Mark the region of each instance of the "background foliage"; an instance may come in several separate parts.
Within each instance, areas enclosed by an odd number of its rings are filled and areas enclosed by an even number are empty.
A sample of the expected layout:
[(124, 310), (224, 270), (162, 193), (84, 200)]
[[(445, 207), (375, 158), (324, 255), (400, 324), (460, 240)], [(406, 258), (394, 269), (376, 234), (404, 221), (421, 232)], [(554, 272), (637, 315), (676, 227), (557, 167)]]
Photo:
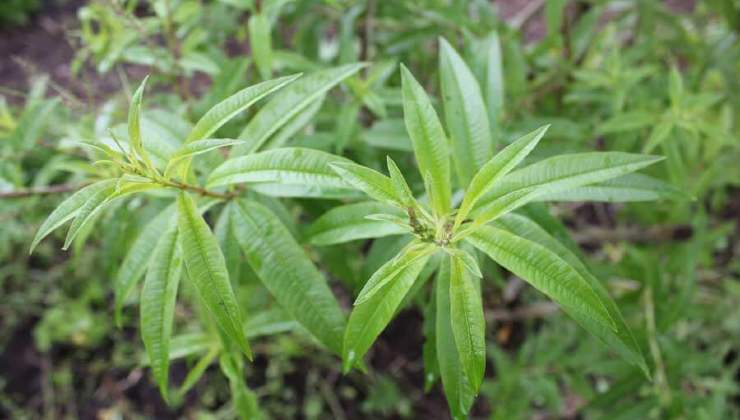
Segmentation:
[[(407, 301), (367, 356), (367, 373), (341, 374), (341, 360), (318, 346), (269, 296), (246, 261), (229, 257), (229, 228), (219, 227), (219, 212), (208, 218), (238, 285), (236, 300), (246, 310), (254, 361), (233, 358), (205, 337), (193, 291), (183, 282), (185, 301), (176, 305), (173, 347), (180, 349), (169, 376), (174, 387), (169, 406), (160, 398), (139, 337), (138, 288), (120, 300), (121, 267), (137, 267), (126, 254), (167, 202), (142, 196), (112, 205), (79, 231), (67, 253), (60, 250), (65, 238), (57, 232), (28, 256), (34, 232), (64, 197), (92, 181), (116, 175), (114, 167), (90, 164), (100, 153), (80, 143), (115, 145), (114, 137), (128, 139), (127, 116), (135, 87), (149, 73), (141, 130), (154, 146), (146, 151), (153, 159), (170, 154), (208, 109), (235, 92), (268, 79), (364, 61), (371, 64), (291, 111), (283, 129), (263, 134), (266, 147), (303, 147), (342, 155), (383, 172), (389, 154), (416, 192), (425, 183), (416, 170), (403, 120), (400, 63), (408, 67), (433, 99), (441, 117), (446, 93), (440, 89), (439, 37), (444, 37), (460, 53), (481, 85), (497, 150), (542, 125), (551, 124), (546, 137), (529, 157), (532, 162), (558, 154), (591, 151), (647, 152), (667, 157), (645, 172), (678, 188), (684, 196), (645, 203), (589, 203), (576, 196), (557, 203), (528, 205), (522, 211), (579, 255), (614, 297), (647, 356), (651, 382), (561, 313), (557, 307), (508, 271), (482, 260), (487, 369), (472, 418), (736, 418), (738, 414), (740, 254), (740, 140), (737, 136), (740, 10), (733, 0), (691, 1), (377, 1), (97, 0), (83, 3), (69, 0), (39, 11), (29, 26), (4, 27), (0, 135), (0, 417), (90, 418), (96, 416), (229, 418), (258, 409), (268, 418), (447, 418), (447, 402), (425, 370), (428, 298), (418, 293)], [(396, 236), (334, 244), (321, 230), (320, 217), (338, 201), (254, 196), (248, 199), (275, 214), (323, 272), (345, 311), (371, 274), (404, 245)], [(236, 139), (265, 101), (219, 128), (219, 137)], [(0, 19), (21, 22), (35, 2), (11, 2), (0, 7)], [(211, 169), (224, 158), (217, 149), (198, 156), (192, 164)], [(51, 41), (63, 55), (49, 54)]]

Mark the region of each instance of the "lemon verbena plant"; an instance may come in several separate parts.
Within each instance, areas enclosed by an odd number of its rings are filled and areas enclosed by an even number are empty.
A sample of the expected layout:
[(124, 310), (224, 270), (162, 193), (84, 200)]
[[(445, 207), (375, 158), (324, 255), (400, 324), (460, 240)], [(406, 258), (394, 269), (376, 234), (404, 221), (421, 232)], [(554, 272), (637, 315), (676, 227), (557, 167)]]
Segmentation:
[[(295, 130), (292, 122), (310, 120), (330, 89), (349, 77), (354, 90), (369, 90), (357, 74), (366, 64), (349, 64), (308, 74), (282, 77), (247, 87), (212, 107), (172, 149), (163, 148), (141, 123), (144, 80), (133, 96), (126, 130), (111, 133), (112, 143), (87, 144), (101, 157), (96, 163), (109, 168), (108, 176), (78, 190), (53, 211), (37, 232), (31, 248), (64, 223), (71, 221), (63, 248), (84, 237), (105, 207), (136, 194), (165, 202), (160, 212), (148, 222), (131, 246), (115, 278), (115, 316), (117, 320), (142, 280), (140, 296), (140, 330), (151, 369), (163, 396), (170, 399), (169, 361), (199, 347), (205, 353), (174, 395), (179, 399), (215, 359), (230, 382), (235, 406), (246, 419), (258, 416), (254, 395), (247, 388), (242, 374), (243, 356), (253, 357), (248, 338), (263, 334), (259, 316), (246, 316), (238, 298), (238, 270), (229, 265), (241, 255), (284, 313), (324, 347), (343, 358), (343, 369), (364, 368), (363, 356), (413, 291), (426, 287), (426, 279), (435, 277), (428, 300), (425, 357), (428, 384), (440, 377), (453, 415), (464, 418), (479, 390), (485, 371), (485, 323), (480, 284), (480, 256), (487, 256), (555, 301), (577, 322), (631, 363), (648, 373), (641, 350), (604, 286), (588, 270), (573, 252), (516, 209), (534, 201), (575, 200), (637, 201), (655, 198), (670, 188), (654, 179), (631, 173), (658, 162), (661, 157), (615, 152), (564, 154), (521, 165), (547, 132), (547, 125), (524, 135), (497, 151), (496, 115), (501, 104), (484, 97), (474, 75), (451, 45), (441, 40), (440, 71), (445, 127), (441, 122), (428, 95), (406, 67), (401, 68), (403, 115), (424, 188), (410, 183), (391, 157), (387, 158), (388, 176), (348, 159), (312, 148), (283, 147)], [(345, 200), (316, 220), (308, 230), (308, 243), (319, 246), (391, 235), (407, 235), (403, 248), (369, 278), (357, 295), (348, 320), (324, 277), (280, 216), (287, 212), (273, 196)], [(175, 334), (173, 322), (178, 295), (197, 308), (206, 332), (197, 337)], [(271, 94), (236, 138), (213, 138), (221, 126)], [(194, 293), (182, 293), (181, 280), (189, 284)], [(363, 192), (374, 201), (363, 201)]]

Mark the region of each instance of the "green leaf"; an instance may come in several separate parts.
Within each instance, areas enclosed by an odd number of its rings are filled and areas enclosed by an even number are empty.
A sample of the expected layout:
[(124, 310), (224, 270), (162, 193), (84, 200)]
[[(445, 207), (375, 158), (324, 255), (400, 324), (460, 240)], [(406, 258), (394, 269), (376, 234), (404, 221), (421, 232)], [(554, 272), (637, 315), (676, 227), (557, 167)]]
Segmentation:
[(497, 126), (503, 113), (505, 92), (504, 87), (501, 45), (496, 31), (492, 31), (482, 42), (482, 47), (485, 59), (484, 75), (482, 85), (483, 93), (489, 116), (489, 122), (492, 128)]
[(552, 157), (515, 171), (503, 178), (486, 196), (481, 199), (473, 210), (476, 225), (482, 225), (541, 196), (563, 192), (572, 189), (622, 176), (663, 160), (663, 157), (615, 152), (589, 152), (577, 154), (568, 154)]
[(305, 76), (282, 91), (269, 101), (252, 119), (239, 136), (240, 139), (248, 140), (249, 144), (237, 147), (232, 151), (232, 156), (239, 156), (248, 154), (260, 148), (269, 138), (294, 117), (320, 97), (343, 80), (365, 67), (366, 63), (355, 63), (319, 71)]
[(280, 89), (300, 77), (300, 73), (288, 76), (266, 81), (250, 86), (235, 93), (213, 107), (201, 117), (190, 132), (185, 142), (188, 143), (208, 138), (220, 128), (234, 117), (248, 108), (264, 97)]
[(79, 232), (84, 228), (86, 224), (94, 220), (97, 215), (107, 202), (111, 196), (116, 192), (116, 185), (110, 185), (92, 194), (79, 209), (69, 229), (62, 249), (66, 251)]
[(184, 145), (173, 154), (167, 164), (164, 174), (165, 178), (170, 178), (179, 166), (187, 162), (188, 159), (196, 155), (200, 155), (219, 148), (231, 146), (244, 143), (244, 140), (232, 139), (201, 139)]
[(377, 171), (349, 161), (332, 163), (330, 166), (341, 178), (345, 182), (353, 187), (366, 193), (369, 197), (382, 202), (399, 205), (403, 202), (398, 196), (390, 178)]
[(149, 166), (151, 167), (151, 163), (147, 154), (143, 146), (143, 142), (141, 134), (141, 111), (143, 94), (149, 75), (143, 79), (143, 80), (135, 92), (132, 98), (132, 102), (129, 108), (128, 121), (128, 130), (129, 140), (135, 153)]
[(248, 25), (251, 53), (261, 77), (263, 80), (271, 77), (272, 73), (272, 57), (271, 34), (271, 24), (269, 19), (264, 13), (256, 13), (249, 17)]
[(451, 308), (450, 285), (451, 269), (450, 258), (444, 258), (437, 275), (435, 291), (436, 299), (436, 353), (445, 396), (453, 419), (458, 420), (467, 419), (467, 414), (475, 398), (475, 394), (463, 368), (453, 332)]
[(158, 241), (169, 228), (175, 225), (175, 205), (168, 207), (145, 225), (128, 250), (117, 272), (114, 285), (115, 302), (114, 307), (114, 318), (117, 325), (121, 327), (121, 311), (126, 299), (148, 267)]
[(513, 169), (534, 149), (549, 127), (549, 124), (535, 130), (521, 137), (503, 149), (487, 162), (475, 175), (465, 191), (465, 195), (462, 203), (458, 211), (455, 222), (455, 228), (461, 225), (480, 198), (482, 197), (495, 186), (497, 182)]
[(169, 355), (170, 341), (172, 331), (176, 298), (182, 267), (182, 261), (177, 244), (177, 227), (173, 225), (158, 240), (152, 254), (152, 261), (149, 267), (142, 291), (140, 311), (141, 334), (154, 376), (159, 386), (160, 392), (167, 400), (168, 390)]
[(39, 228), (30, 246), (29, 254), (33, 252), (38, 243), (56, 229), (77, 215), (80, 209), (89, 199), (97, 194), (101, 191), (106, 190), (114, 186), (117, 181), (114, 179), (106, 179), (84, 187), (63, 201), (47, 218)]
[(649, 153), (653, 151), (656, 147), (663, 143), (668, 137), (672, 130), (674, 126), (673, 121), (662, 121), (653, 128), (649, 137), (645, 145), (642, 150), (643, 153)]
[(603, 328), (616, 330), (615, 323), (602, 300), (589, 283), (574, 267), (547, 247), (531, 240), (516, 235), (508, 231), (492, 226), (481, 226), (470, 235), (466, 240), (505, 268), (529, 283), (563, 307), (589, 318)]
[(495, 226), (520, 237), (525, 238), (541, 245), (567, 262), (585, 279), (600, 298), (615, 325), (616, 330), (605, 328), (599, 323), (579, 311), (563, 306), (563, 310), (578, 322), (582, 327), (601, 340), (628, 362), (640, 368), (646, 376), (650, 377), (649, 370), (641, 350), (620, 312), (616, 304), (610, 297), (606, 289), (588, 270), (578, 257), (564, 245), (553, 237), (539, 225), (526, 217), (515, 214), (508, 214), (494, 222)]
[(244, 369), (242, 360), (236, 355), (225, 353), (219, 357), (219, 363), (221, 370), (229, 380), (232, 402), (235, 411), (239, 418), (243, 420), (258, 420), (264, 418), (259, 409), (257, 402), (257, 397), (247, 386), (244, 376)]
[(453, 160), (456, 166), (458, 179), (461, 186), (467, 186), (474, 175), (493, 155), (493, 144), (487, 112), (481, 93), (480, 87), (473, 74), (460, 56), (444, 38), (440, 38), (439, 68), (446, 121), (451, 139)]
[(390, 156), (387, 156), (387, 165), (393, 188), (395, 191), (396, 195), (404, 207), (409, 207), (416, 206), (416, 201), (411, 190), (402, 173), (396, 164)]
[(234, 232), (250, 265), (265, 286), (280, 305), (325, 346), (338, 354), (341, 353), (342, 334), (345, 326), (344, 314), (322, 275), (308, 257), (303, 249), (294, 239), (288, 230), (272, 212), (258, 203), (239, 200), (228, 204), (233, 208), (232, 220)]
[[(343, 371), (347, 372), (353, 365), (361, 359), (381, 332), (388, 324), (429, 258), (425, 256), (416, 260), (397, 273), (379, 290), (365, 302), (354, 307), (349, 319), (344, 337), (344, 343), (342, 355), (343, 361)], [(386, 271), (386, 264), (377, 271)]]
[(452, 257), (450, 265), (450, 288), (449, 293), (451, 321), (452, 330), (461, 363), (471, 386), (473, 394), (477, 394), (483, 379), (485, 368), (485, 323), (480, 290), (479, 286), (475, 284), (478, 280), (471, 275), (464, 262), (460, 258)]
[(367, 216), (382, 213), (400, 216), (404, 216), (403, 212), (392, 206), (376, 202), (361, 202), (336, 207), (330, 210), (317, 219), (307, 231), (308, 242), (321, 246), (342, 243), (359, 239), (376, 238), (408, 232), (404, 228), (392, 223), (366, 219)]
[(615, 116), (604, 122), (598, 127), (598, 132), (601, 134), (609, 134), (640, 129), (655, 123), (656, 118), (653, 112), (638, 110), (615, 115)]
[(244, 334), (242, 317), (239, 305), (232, 289), (223, 255), (214, 236), (209, 227), (196, 208), (192, 198), (186, 193), (181, 193), (178, 197), (178, 217), (179, 239), (185, 264), (189, 278), (193, 281), (199, 294), (218, 325), (223, 331), (238, 347), (247, 357), (252, 358), (251, 350)]
[(446, 137), (442, 126), (427, 94), (406, 67), (401, 65), (404, 118), (407, 130), (412, 142), (420, 172), (425, 178), (428, 173), (431, 178), (431, 191), (427, 191), (432, 198), (432, 206), (439, 217), (445, 215), (450, 211), (450, 196), (451, 192), (450, 181), (449, 154)]
[(349, 189), (348, 185), (330, 168), (329, 163), (349, 162), (344, 158), (317, 150), (304, 148), (281, 148), (230, 159), (214, 169), (209, 178), (207, 183), (209, 187), (241, 183), (274, 183)]
[(389, 282), (395, 279), (398, 274), (407, 267), (420, 259), (426, 260), (437, 249), (434, 245), (415, 241), (408, 245), (395, 257), (379, 268), (367, 281), (354, 302), (354, 306), (361, 305), (366, 302), (379, 291)]
[(648, 201), (665, 199), (678, 200), (685, 200), (691, 198), (685, 192), (663, 181), (643, 174), (634, 173), (596, 184), (576, 188), (558, 193), (548, 194), (538, 197), (536, 201), (574, 201), (625, 202)]

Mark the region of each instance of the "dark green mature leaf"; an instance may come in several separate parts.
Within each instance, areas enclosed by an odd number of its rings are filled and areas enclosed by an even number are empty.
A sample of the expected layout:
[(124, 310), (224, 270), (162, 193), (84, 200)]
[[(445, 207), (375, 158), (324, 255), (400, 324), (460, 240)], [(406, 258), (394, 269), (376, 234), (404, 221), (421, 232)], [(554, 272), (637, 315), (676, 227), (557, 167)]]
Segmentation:
[(596, 293), (587, 279), (567, 261), (543, 245), (505, 230), (491, 226), (482, 226), (473, 232), (466, 240), (474, 246), (490, 256), (493, 260), (524, 280), (565, 308), (593, 320), (595, 325), (599, 325), (601, 329), (616, 331), (616, 325), (600, 296)]
[(455, 227), (459, 226), (467, 217), (478, 201), (482, 197), (495, 186), (497, 182), (513, 169), (534, 149), (549, 127), (546, 125), (535, 130), (521, 137), (495, 155), (475, 174), (465, 192), (465, 196), (456, 216)]
[(115, 303), (114, 308), (114, 318), (117, 325), (121, 327), (121, 311), (126, 299), (148, 267), (158, 241), (167, 230), (175, 224), (175, 206), (171, 205), (164, 210), (143, 227), (141, 231), (129, 249), (116, 275), (114, 286)]
[(56, 229), (77, 215), (80, 209), (89, 199), (97, 194), (101, 191), (108, 189), (116, 184), (116, 179), (106, 179), (84, 187), (70, 196), (59, 205), (47, 218), (39, 228), (31, 244), (29, 253), (32, 253), (38, 243)]
[[(344, 344), (342, 353), (343, 363), (343, 370), (346, 372), (361, 359), (378, 336), (390, 321), (406, 295), (411, 288), (429, 258), (428, 256), (416, 260), (397, 273), (379, 290), (365, 302), (354, 307), (349, 319), (344, 337)], [(382, 266), (378, 271), (383, 271), (386, 266)]]
[(250, 86), (235, 93), (213, 107), (201, 117), (190, 132), (185, 142), (188, 143), (208, 138), (222, 126), (234, 117), (245, 110), (258, 101), (268, 95), (280, 89), (300, 77), (300, 73), (288, 76), (266, 81)]
[(445, 394), (453, 419), (458, 420), (466, 419), (475, 397), (475, 393), (466, 375), (457, 348), (452, 323), (450, 285), (450, 258), (444, 258), (438, 272), (435, 286), (436, 304), (436, 351), (440, 373)]
[(252, 119), (239, 136), (240, 139), (248, 140), (249, 144), (237, 147), (232, 151), (232, 156), (241, 156), (257, 150), (275, 133), (295, 116), (343, 80), (365, 67), (366, 63), (355, 63), (319, 71), (306, 75), (271, 99)]
[(177, 242), (177, 227), (173, 225), (160, 237), (152, 254), (152, 261), (149, 267), (142, 291), (140, 309), (141, 334), (148, 356), (153, 373), (162, 395), (167, 399), (168, 392), (169, 360), (170, 356), (169, 351), (172, 332), (175, 305), (179, 281), (181, 276), (182, 262)]
[(483, 197), (473, 209), (476, 225), (482, 225), (543, 195), (559, 193), (571, 189), (601, 182), (622, 176), (663, 160), (663, 157), (616, 152), (587, 152), (589, 153), (569, 154), (552, 157), (515, 171), (503, 178), (487, 195)]
[(250, 265), (262, 282), (279, 304), (324, 345), (337, 354), (341, 353), (342, 334), (345, 326), (344, 314), (324, 278), (286, 228), (272, 212), (258, 203), (239, 200), (228, 205), (232, 207), (232, 219), (234, 235), (240, 243)]
[(616, 304), (609, 295), (606, 289), (589, 271), (575, 254), (532, 220), (518, 214), (508, 214), (497, 220), (494, 225), (513, 234), (537, 243), (554, 253), (571, 265), (589, 284), (599, 296), (616, 327), (616, 331), (603, 328), (603, 326), (581, 312), (563, 306), (563, 310), (578, 322), (582, 327), (601, 340), (628, 362), (640, 368), (646, 376), (650, 376), (649, 370), (641, 350), (620, 312)]
[(480, 288), (476, 283), (478, 279), (472, 276), (465, 264), (460, 258), (452, 257), (450, 264), (450, 288), (449, 293), (451, 321), (452, 329), (461, 363), (471, 386), (473, 394), (477, 394), (483, 379), (486, 357), (485, 346), (485, 323)]
[(446, 40), (441, 37), (440, 42), (439, 68), (446, 121), (452, 144), (452, 156), (455, 163), (459, 182), (461, 186), (467, 186), (474, 175), (493, 155), (493, 145), (489, 120), (481, 93), (480, 87), (473, 74), (460, 56)]
[(151, 163), (147, 154), (143, 146), (143, 142), (141, 134), (141, 112), (143, 93), (148, 79), (148, 75), (144, 79), (133, 95), (131, 105), (129, 109), (128, 120), (128, 130), (129, 140), (136, 155), (151, 167)]
[(536, 201), (579, 201), (622, 202), (652, 201), (664, 199), (679, 200), (685, 200), (691, 198), (686, 193), (668, 183), (649, 176), (638, 173), (634, 173), (596, 184), (576, 188), (558, 193), (548, 194), (538, 197)]
[(313, 187), (341, 188), (350, 189), (348, 185), (330, 168), (329, 164), (341, 162), (350, 162), (346, 159), (317, 150), (304, 148), (281, 148), (230, 159), (214, 169), (208, 180), (208, 186), (212, 187), (237, 183), (276, 183), (292, 185), (303, 185)]
[(331, 245), (360, 239), (376, 238), (408, 232), (403, 227), (393, 223), (368, 219), (367, 216), (381, 213), (401, 216), (405, 216), (398, 208), (378, 202), (360, 202), (336, 207), (319, 217), (311, 226), (307, 232), (308, 241), (315, 245)]
[(189, 278), (193, 281), (200, 296), (222, 331), (230, 338), (247, 357), (251, 358), (251, 350), (244, 334), (242, 316), (239, 306), (231, 286), (224, 258), (216, 239), (209, 227), (198, 211), (191, 197), (186, 193), (181, 193), (178, 197), (178, 217), (179, 239), (185, 264)]
[(421, 85), (417, 81), (406, 67), (401, 65), (404, 118), (408, 134), (411, 138), (420, 173), (426, 178), (429, 173), (431, 190), (426, 192), (432, 197), (432, 207), (438, 216), (446, 215), (450, 209), (450, 196), (451, 192), (450, 183), (449, 153), (446, 136), (441, 124), (428, 96)]

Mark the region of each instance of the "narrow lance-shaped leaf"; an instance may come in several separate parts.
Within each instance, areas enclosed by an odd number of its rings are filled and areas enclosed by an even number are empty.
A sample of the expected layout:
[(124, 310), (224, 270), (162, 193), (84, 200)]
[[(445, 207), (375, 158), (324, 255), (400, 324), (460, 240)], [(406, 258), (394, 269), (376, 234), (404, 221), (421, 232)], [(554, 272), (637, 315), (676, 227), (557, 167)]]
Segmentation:
[(513, 169), (534, 149), (549, 127), (549, 125), (545, 125), (521, 137), (505, 148), (498, 153), (481, 168), (475, 175), (466, 190), (463, 201), (458, 211), (455, 222), (455, 228), (459, 226), (467, 217), (480, 198), (494, 187), (498, 181)]
[(82, 206), (92, 197), (101, 191), (109, 188), (115, 185), (116, 179), (106, 179), (84, 187), (63, 201), (46, 219), (39, 228), (31, 244), (29, 252), (32, 253), (38, 243), (56, 229), (68, 221), (76, 216)]
[(463, 368), (453, 332), (451, 308), (450, 287), (450, 258), (444, 258), (440, 267), (435, 284), (436, 306), (436, 352), (444, 391), (453, 420), (467, 419), (467, 414), (474, 400), (475, 394)]
[(643, 174), (634, 173), (599, 183), (567, 190), (559, 193), (547, 194), (538, 197), (535, 201), (574, 201), (579, 202), (588, 201), (611, 202), (628, 202), (649, 201), (665, 199), (676, 200), (686, 200), (691, 198), (687, 193), (663, 181)]
[(354, 303), (355, 307), (367, 301), (385, 286), (389, 282), (393, 280), (401, 271), (419, 259), (423, 258), (426, 259), (435, 251), (435, 247), (431, 244), (418, 242), (413, 242), (408, 245), (395, 257), (384, 265), (370, 277), (363, 287)]
[(183, 146), (173, 154), (167, 164), (164, 174), (165, 178), (170, 178), (179, 166), (188, 163), (191, 157), (202, 154), (224, 147), (226, 147), (244, 143), (244, 140), (232, 139), (203, 139), (194, 141)]
[[(411, 288), (429, 258), (427, 256), (417, 259), (397, 273), (379, 290), (366, 301), (354, 307), (349, 319), (344, 337), (344, 343), (342, 355), (343, 361), (343, 371), (347, 372), (356, 362), (362, 358), (378, 336), (390, 321), (406, 295)], [(384, 266), (377, 271), (389, 270)]]
[(175, 305), (179, 281), (181, 276), (182, 261), (177, 244), (177, 227), (172, 225), (157, 242), (142, 290), (140, 312), (141, 333), (153, 373), (162, 395), (167, 399), (168, 392), (169, 352), (173, 323)]
[(589, 152), (577, 154), (569, 154), (552, 157), (510, 173), (504, 178), (484, 197), (480, 200), (473, 210), (476, 225), (482, 225), (527, 203), (543, 195), (558, 193), (582, 186), (601, 182), (622, 176), (663, 160), (663, 157), (616, 152)]
[(143, 146), (143, 142), (141, 134), (141, 113), (143, 94), (148, 79), (148, 75), (144, 79), (133, 95), (131, 104), (129, 109), (128, 120), (128, 130), (129, 140), (136, 155), (151, 167), (151, 162)]
[(230, 338), (247, 357), (251, 358), (251, 350), (244, 334), (242, 317), (239, 306), (231, 286), (223, 255), (214, 236), (206, 222), (199, 214), (191, 197), (186, 193), (181, 193), (178, 197), (178, 217), (179, 239), (185, 264), (189, 277), (194, 283), (198, 292), (206, 306), (223, 332)]
[(505, 93), (504, 86), (501, 45), (498, 35), (496, 31), (492, 31), (483, 41), (482, 45), (486, 60), (484, 70), (484, 79), (482, 83), (482, 87), (489, 116), (489, 121), (492, 128), (496, 131), (504, 108), (504, 99)]
[(451, 257), (450, 270), (450, 308), (452, 329), (461, 363), (471, 386), (473, 394), (477, 394), (483, 379), (485, 368), (485, 324), (480, 289), (475, 283), (479, 280), (473, 277), (461, 259), (457, 257)]
[(403, 206), (407, 207), (416, 206), (416, 201), (411, 190), (402, 173), (396, 164), (390, 156), (387, 156), (387, 165), (392, 185), (398, 198)]
[(341, 353), (341, 342), (345, 324), (344, 314), (324, 278), (286, 228), (272, 212), (259, 203), (240, 200), (229, 204), (232, 208), (232, 228), (250, 265), (264, 285), (280, 305), (289, 313), (309, 332), (328, 348), (338, 354)]
[(450, 182), (449, 154), (446, 136), (441, 124), (428, 96), (421, 85), (417, 81), (406, 67), (401, 65), (404, 119), (408, 133), (411, 138), (420, 173), (426, 177), (429, 173), (431, 190), (426, 192), (433, 198), (432, 207), (438, 216), (446, 215), (450, 209), (450, 197), (451, 191)]
[(252, 119), (239, 136), (240, 139), (248, 140), (249, 144), (237, 147), (232, 152), (231, 156), (242, 156), (257, 150), (274, 134), (294, 117), (320, 97), (343, 80), (367, 65), (363, 63), (356, 63), (314, 72), (303, 77), (271, 99)]
[(318, 150), (303, 148), (281, 148), (230, 159), (225, 162), (212, 171), (207, 183), (209, 187), (241, 183), (277, 183), (293, 185), (299, 185), (349, 189), (348, 185), (331, 169), (330, 164), (340, 162), (348, 162), (347, 159), (326, 153)]
[(609, 295), (606, 289), (589, 271), (577, 256), (564, 245), (553, 237), (539, 225), (530, 219), (519, 214), (508, 214), (494, 222), (495, 226), (542, 245), (569, 263), (591, 286), (601, 299), (616, 326), (616, 330), (605, 328), (599, 323), (579, 312), (563, 306), (563, 310), (578, 322), (582, 327), (601, 340), (628, 362), (638, 367), (649, 377), (650, 373), (641, 350), (620, 312), (616, 304)]
[(62, 249), (66, 251), (79, 232), (81, 232), (85, 225), (94, 219), (98, 212), (102, 209), (103, 205), (115, 191), (115, 185), (109, 185), (90, 196), (84, 204), (79, 210), (69, 229)]
[(149, 264), (158, 241), (168, 228), (175, 225), (175, 206), (171, 205), (161, 212), (143, 227), (126, 254), (117, 272), (114, 285), (115, 302), (114, 307), (114, 318), (117, 325), (121, 327), (121, 311), (126, 299), (146, 270)]
[(499, 264), (529, 283), (568, 310), (579, 313), (593, 320), (604, 328), (616, 330), (615, 323), (601, 298), (586, 279), (569, 263), (543, 245), (494, 226), (482, 226), (475, 230), (466, 240), (486, 254)]
[(487, 112), (481, 93), (480, 87), (473, 74), (460, 56), (445, 39), (441, 37), (440, 44), (439, 67), (446, 123), (451, 138), (453, 160), (454, 160), (460, 185), (466, 187), (474, 175), (493, 155), (493, 144)]
[(280, 89), (300, 77), (300, 73), (258, 83), (241, 90), (222, 101), (213, 107), (201, 117), (190, 132), (186, 140), (187, 143), (208, 138), (220, 128), (234, 117), (245, 110), (258, 101), (268, 95)]
[(335, 162), (330, 165), (333, 170), (338, 174), (345, 183), (366, 193), (369, 197), (382, 202), (399, 205), (403, 205), (402, 200), (397, 193), (390, 178), (370, 168), (348, 161), (346, 162)]
[(361, 202), (336, 207), (321, 216), (312, 224), (307, 233), (309, 242), (315, 245), (328, 245), (342, 243), (359, 239), (376, 238), (408, 232), (403, 227), (393, 223), (368, 219), (367, 216), (383, 213), (401, 217), (405, 215), (398, 208), (378, 202)]

